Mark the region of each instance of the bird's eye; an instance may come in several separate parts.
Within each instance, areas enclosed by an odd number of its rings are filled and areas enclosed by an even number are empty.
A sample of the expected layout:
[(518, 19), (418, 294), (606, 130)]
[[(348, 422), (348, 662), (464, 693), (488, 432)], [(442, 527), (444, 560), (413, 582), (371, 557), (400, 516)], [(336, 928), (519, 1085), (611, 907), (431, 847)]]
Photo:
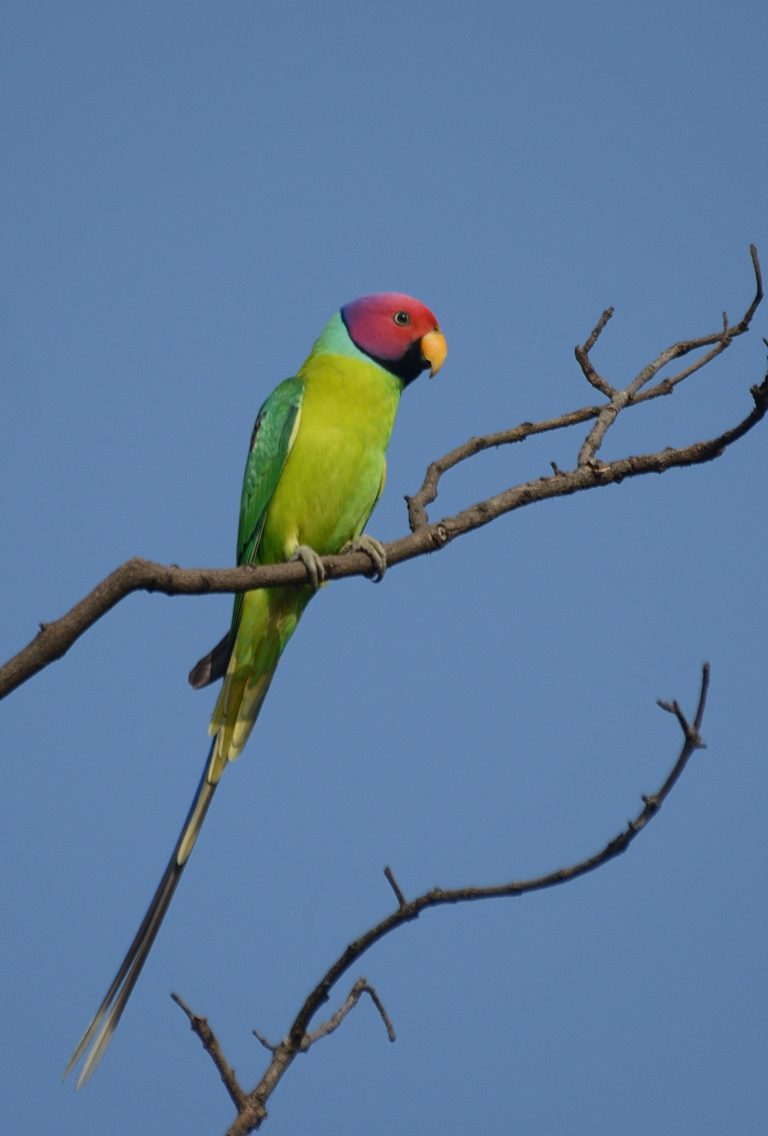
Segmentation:
[(394, 313), (393, 319), (396, 324), (400, 326), (407, 326), (410, 322), (410, 314), (401, 310)]

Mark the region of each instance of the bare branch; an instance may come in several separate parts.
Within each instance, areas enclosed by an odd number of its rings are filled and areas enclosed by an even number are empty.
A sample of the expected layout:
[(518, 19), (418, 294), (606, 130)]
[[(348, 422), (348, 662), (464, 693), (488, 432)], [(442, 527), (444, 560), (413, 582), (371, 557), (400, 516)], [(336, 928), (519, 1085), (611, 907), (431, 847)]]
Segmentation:
[(297, 1055), (307, 1051), (316, 1041), (335, 1031), (358, 1002), (363, 992), (369, 993), (385, 1023), (390, 1041), (396, 1040), (393, 1026), (374, 989), (361, 977), (354, 985), (342, 1006), (323, 1024), (310, 1033), (309, 1024), (341, 977), (377, 942), (429, 908), (472, 901), (514, 897), (565, 884), (596, 870), (623, 853), (656, 815), (682, 774), (694, 752), (704, 747), (700, 735), (709, 685), (709, 664), (705, 663), (702, 672), (697, 708), (693, 722), (689, 723), (676, 701), (659, 701), (659, 705), (677, 718), (683, 734), (683, 744), (674, 765), (656, 792), (642, 797), (643, 807), (624, 829), (595, 854), (577, 863), (531, 879), (486, 886), (459, 887), (451, 889), (434, 888), (410, 901), (405, 901), (399, 887), (395, 888), (398, 908), (347, 946), (305, 1000), (289, 1029), (284, 1041), (274, 1047), (260, 1035), (255, 1034), (271, 1055), (267, 1070), (253, 1090), (246, 1092), (234, 1081), (234, 1072), (226, 1062), (206, 1020), (192, 1013), (177, 995), (172, 996), (190, 1019), (194, 1031), (200, 1038), (239, 1111), (226, 1136), (244, 1136), (260, 1127), (267, 1115), (266, 1102)]
[(614, 387), (596, 372), (590, 358), (590, 353), (606, 325), (615, 312), (611, 306), (603, 312), (600, 319), (584, 344), (575, 348), (574, 353), (588, 382), (607, 397), (612, 398), (616, 392)]
[(303, 1049), (307, 1049), (318, 1040), (329, 1035), (336, 1030), (358, 1002), (363, 993), (367, 992), (380, 1015), (387, 1031), (388, 1037), (391, 1043), (397, 1039), (391, 1020), (378, 995), (374, 988), (369, 985), (365, 977), (361, 977), (354, 985), (342, 1006), (330, 1018), (314, 1031), (305, 1035)]
[(273, 1054), (276, 1050), (277, 1046), (269, 1041), (260, 1031), (255, 1028), (251, 1031), (261, 1045), (269, 1052)]
[[(612, 308), (605, 311), (582, 347), (576, 349), (580, 364), (589, 382), (610, 398), (604, 406), (586, 406), (553, 419), (518, 426), (481, 437), (474, 437), (430, 464), (420, 490), (407, 500), (411, 533), (385, 545), (388, 567), (437, 550), (449, 542), (527, 504), (620, 482), (626, 478), (711, 461), (760, 422), (768, 409), (768, 378), (751, 390), (755, 406), (746, 418), (713, 439), (600, 464), (595, 457), (608, 429), (622, 411), (649, 399), (672, 393), (676, 386), (720, 354), (747, 329), (764, 293), (756, 249), (750, 246), (756, 293), (739, 323), (730, 327), (727, 322), (714, 334), (672, 344), (643, 369), (620, 391), (596, 374), (588, 356), (610, 318)], [(52, 662), (62, 657), (78, 638), (125, 597), (138, 590), (173, 595), (197, 595), (246, 591), (255, 588), (305, 584), (308, 580), (306, 567), (300, 562), (222, 569), (184, 569), (133, 557), (114, 571), (60, 619), (42, 624), (36, 637), (0, 669), (0, 699), (8, 694)], [(565, 473), (554, 464), (551, 476), (538, 478), (509, 489), (431, 524), (425, 508), (437, 498), (439, 481), (446, 471), (488, 448), (517, 443), (533, 435), (563, 429), (592, 420), (596, 421), (581, 447), (576, 468)], [(364, 550), (323, 558), (327, 580), (372, 573), (370, 557)], [(676, 375), (647, 386), (669, 362), (709, 345), (711, 349)]]
[(386, 866), (384, 869), (384, 874), (391, 886), (400, 907), (402, 908), (406, 906), (407, 902), (398, 884), (390, 867)]
[(588, 406), (539, 423), (526, 422), (514, 427), (482, 436), (474, 437), (431, 463), (427, 470), (423, 484), (413, 497), (406, 497), (408, 508), (410, 530), (415, 533), (430, 524), (425, 508), (437, 498), (439, 482), (444, 473), (481, 452), (504, 445), (517, 443), (535, 435), (567, 428), (595, 418), (600, 414), (600, 407)]
[(750, 251), (755, 279), (755, 292), (752, 300), (739, 323), (731, 327), (724, 312), (722, 327), (718, 332), (694, 339), (680, 341), (663, 350), (656, 358), (639, 372), (623, 390), (616, 390), (597, 376), (589, 358), (589, 352), (606, 322), (606, 312), (583, 348), (576, 348), (576, 355), (588, 380), (606, 394), (610, 400), (601, 412), (579, 451), (578, 466), (593, 463), (606, 434), (621, 411), (634, 401), (643, 389), (672, 361), (709, 346), (709, 350), (678, 373), (663, 380), (665, 393), (669, 393), (680, 383), (705, 366), (729, 347), (735, 338), (746, 332), (763, 295), (761, 272), (756, 248), (751, 244)]
[(224, 1057), (222, 1050), (206, 1019), (195, 1014), (185, 1002), (179, 994), (172, 993), (171, 998), (181, 1009), (189, 1020), (191, 1029), (199, 1038), (204, 1048), (211, 1058), (220, 1075), (226, 1089), (239, 1113), (247, 1105), (247, 1096), (237, 1082), (235, 1071), (228, 1063)]

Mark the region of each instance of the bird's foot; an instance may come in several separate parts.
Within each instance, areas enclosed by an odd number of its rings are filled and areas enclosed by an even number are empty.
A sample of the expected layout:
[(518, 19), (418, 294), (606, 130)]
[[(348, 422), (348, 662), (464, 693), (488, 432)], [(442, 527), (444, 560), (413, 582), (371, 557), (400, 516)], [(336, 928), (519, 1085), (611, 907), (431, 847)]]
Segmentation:
[(299, 545), (291, 558), (291, 561), (300, 561), (305, 567), (307, 571), (311, 585), (316, 592), (325, 579), (326, 572), (320, 556), (309, 545)]
[(362, 535), (356, 539), (347, 543), (342, 549), (342, 553), (357, 551), (365, 552), (369, 557), (373, 566), (373, 573), (371, 577), (374, 583), (382, 580), (387, 567), (387, 558), (385, 548), (380, 541), (366, 534)]

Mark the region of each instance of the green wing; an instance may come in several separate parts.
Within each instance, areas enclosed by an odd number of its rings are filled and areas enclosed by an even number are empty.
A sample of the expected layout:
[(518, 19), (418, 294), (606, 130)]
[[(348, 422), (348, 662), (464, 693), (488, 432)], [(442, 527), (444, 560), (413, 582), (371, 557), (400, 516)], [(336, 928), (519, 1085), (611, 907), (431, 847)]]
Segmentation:
[[(291, 449), (299, 422), (304, 388), (304, 380), (294, 377), (284, 381), (272, 392), (259, 411), (253, 431), (243, 482), (237, 544), (237, 564), (258, 564), (258, 553), (268, 507)], [(243, 596), (242, 592), (235, 597), (231, 629), (209, 654), (203, 657), (190, 672), (189, 683), (198, 690), (220, 678), (225, 674), (241, 615)]]
[[(283, 381), (271, 394), (260, 409), (253, 430), (243, 481), (237, 543), (237, 565), (259, 563), (258, 555), (268, 507), (276, 488), (292, 446), (298, 426), (305, 383), (301, 379), (294, 377)], [(231, 633), (235, 633), (239, 620), (243, 593), (236, 596)]]
[(237, 565), (257, 563), (259, 546), (269, 505), (291, 449), (298, 424), (305, 382), (295, 377), (284, 381), (272, 392), (259, 411), (253, 430), (243, 481), (237, 542)]

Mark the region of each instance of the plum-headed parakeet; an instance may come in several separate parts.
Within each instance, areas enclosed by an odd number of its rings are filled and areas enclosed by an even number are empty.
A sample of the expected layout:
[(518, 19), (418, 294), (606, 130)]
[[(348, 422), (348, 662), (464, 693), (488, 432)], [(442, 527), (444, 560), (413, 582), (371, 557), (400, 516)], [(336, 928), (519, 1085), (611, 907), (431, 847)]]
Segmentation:
[(382, 547), (361, 533), (383, 489), (386, 469), (385, 455), (402, 389), (429, 367), (434, 376), (446, 357), (446, 343), (435, 317), (421, 302), (400, 293), (386, 293), (363, 297), (344, 306), (326, 326), (297, 375), (279, 384), (263, 405), (256, 419), (244, 475), (237, 542), (237, 564), (270, 564), (298, 558), (305, 563), (312, 583), (251, 591), (235, 597), (231, 628), (220, 644), (193, 669), (189, 680), (197, 687), (224, 677), (211, 722), (212, 743), (202, 777), (166, 870), (118, 972), (66, 1068), (68, 1074), (87, 1051), (78, 1087), (92, 1074), (111, 1039), (153, 943), (193, 847), (224, 768), (245, 747), (283, 650), (323, 575), (319, 558), (357, 544), (369, 553), (380, 574), (385, 564)]

